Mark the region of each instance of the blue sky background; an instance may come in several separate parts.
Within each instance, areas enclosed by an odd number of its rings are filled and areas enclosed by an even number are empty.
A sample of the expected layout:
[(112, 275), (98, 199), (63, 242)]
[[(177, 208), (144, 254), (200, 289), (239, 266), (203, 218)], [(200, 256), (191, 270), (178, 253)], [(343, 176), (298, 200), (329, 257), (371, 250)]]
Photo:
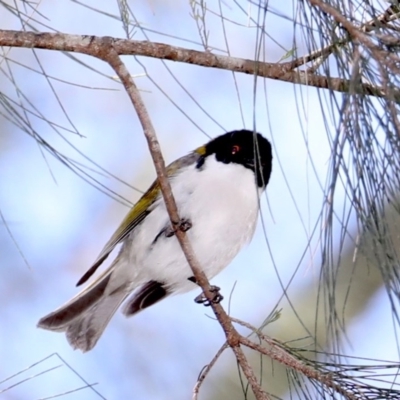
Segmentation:
[[(0, 224), (0, 297), (4, 304), (0, 309), (0, 381), (56, 352), (89, 382), (98, 382), (97, 389), (107, 399), (126, 398), (189, 399), (200, 370), (214, 355), (224, 340), (222, 329), (210, 316), (210, 311), (193, 303), (196, 292), (170, 298), (129, 320), (117, 313), (94, 350), (86, 354), (72, 351), (63, 335), (36, 329), (38, 319), (76, 294), (75, 283), (91, 264), (129, 209), (89, 185), (48, 154), (44, 156), (34, 140), (1, 117), (0, 184), (0, 210), (29, 264), (25, 265), (4, 224)], [(228, 130), (254, 127), (273, 141), (275, 154), (273, 174), (265, 196), (261, 200), (262, 219), (253, 241), (213, 282), (222, 288), (226, 299), (236, 283), (230, 305), (232, 315), (256, 325), (261, 323), (275, 305), (282, 292), (273, 265), (277, 268), (283, 282), (287, 283), (298, 264), (320, 211), (323, 197), (311, 164), (310, 154), (320, 180), (325, 183), (330, 151), (316, 90), (258, 78), (255, 105), (253, 99), (254, 77), (236, 74), (244, 120), (243, 124), (232, 72), (142, 58), (148, 74), (202, 130), (197, 127), (166, 98), (148, 77), (137, 78), (167, 161), (176, 159), (207, 140)], [(66, 138), (88, 157), (123, 180), (145, 191), (155, 174), (141, 129), (129, 99), (118, 83), (94, 73), (56, 52), (35, 51), (48, 75), (81, 85), (114, 90), (89, 89), (53, 81), (54, 89), (80, 135), (63, 132)], [(349, 325), (349, 353), (358, 355), (390, 359), (397, 358), (386, 294), (382, 290), (372, 298), (364, 313)], [(143, 27), (200, 42), (198, 31), (187, 0), (130, 2)], [(66, 1), (40, 3), (40, 11), (50, 18), (49, 25), (64, 33), (124, 36), (121, 23)], [(0, 386), (0, 399), (37, 399), (81, 387), (82, 383), (65, 365), (1, 393), (12, 383), (62, 363), (53, 357)], [(233, 2), (222, 6), (227, 17), (237, 22), (227, 24), (230, 52), (235, 57), (254, 58), (257, 33), (249, 17), (258, 18), (254, 4)], [(70, 127), (46, 79), (14, 64), (14, 77), (21, 89), (46, 116), (61, 125)], [(280, 48), (269, 39), (264, 47), (267, 61), (277, 61), (293, 46), (291, 23), (269, 14), (267, 24), (270, 33), (285, 49)], [(297, 293), (318, 279), (319, 255), (308, 251), (290, 290)], [(31, 116), (31, 124), (59, 151), (85, 164), (90, 165), (46, 124)], [(210, 12), (207, 16), (210, 46), (226, 49), (220, 19)], [(140, 194), (108, 176), (91, 172), (105, 185), (134, 203)], [(222, 358), (204, 389), (207, 394), (219, 389), (217, 376), (232, 363), (233, 357), (227, 353)], [(11, 49), (8, 57), (34, 68), (40, 68), (30, 49)], [(149, 39), (190, 48), (202, 47), (153, 33)], [(112, 76), (112, 71), (103, 63), (88, 57), (76, 57)], [(18, 21), (2, 10), (3, 28), (19, 29)], [(97, 399), (98, 395), (86, 389), (68, 396), (72, 399)], [(124, 57), (132, 74), (143, 74), (143, 68), (131, 57)], [(193, 97), (212, 118), (208, 117), (185, 93), (167, 71), (166, 66)], [(17, 98), (4, 73), (1, 78), (2, 90)], [(108, 2), (108, 11), (118, 15), (117, 2)], [(136, 29), (134, 39), (144, 39), (140, 29)], [(270, 1), (270, 7), (282, 7), (278, 1)], [(209, 8), (219, 10), (217, 2)]]

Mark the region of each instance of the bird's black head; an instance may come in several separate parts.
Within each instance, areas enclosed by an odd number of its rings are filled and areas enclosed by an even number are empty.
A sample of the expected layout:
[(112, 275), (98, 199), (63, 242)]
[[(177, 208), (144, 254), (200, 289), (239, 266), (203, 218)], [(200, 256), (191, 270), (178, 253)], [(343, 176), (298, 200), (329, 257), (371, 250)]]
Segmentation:
[(247, 130), (241, 130), (237, 131), (233, 131), (217, 137), (198, 150), (199, 153), (203, 153), (198, 162), (197, 166), (201, 167), (204, 162), (205, 157), (214, 154), (217, 160), (226, 164), (231, 163), (235, 163), (240, 164), (247, 168), (252, 170), (255, 174), (258, 187), (265, 188), (270, 178), (272, 167), (272, 150), (269, 141), (260, 134)]

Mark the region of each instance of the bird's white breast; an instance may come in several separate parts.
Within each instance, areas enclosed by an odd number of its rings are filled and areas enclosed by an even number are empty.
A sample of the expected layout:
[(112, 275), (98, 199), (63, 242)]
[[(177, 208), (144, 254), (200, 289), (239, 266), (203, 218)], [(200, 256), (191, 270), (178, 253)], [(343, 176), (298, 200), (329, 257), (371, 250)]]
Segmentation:
[[(201, 170), (192, 165), (184, 168), (185, 169), (170, 181), (181, 218), (190, 220), (192, 227), (187, 233), (195, 253), (204, 271), (210, 279), (229, 264), (246, 242), (252, 238), (256, 224), (258, 212), (258, 193), (253, 172), (239, 164), (226, 164), (216, 161), (215, 156), (209, 156)], [(166, 284), (174, 291), (181, 292), (195, 288), (194, 284), (187, 280), (192, 274), (176, 238), (162, 235), (154, 242), (159, 232), (169, 224), (169, 219), (164, 202), (160, 198), (155, 208), (132, 233), (127, 244), (130, 255), (130, 279), (134, 285), (153, 280)]]

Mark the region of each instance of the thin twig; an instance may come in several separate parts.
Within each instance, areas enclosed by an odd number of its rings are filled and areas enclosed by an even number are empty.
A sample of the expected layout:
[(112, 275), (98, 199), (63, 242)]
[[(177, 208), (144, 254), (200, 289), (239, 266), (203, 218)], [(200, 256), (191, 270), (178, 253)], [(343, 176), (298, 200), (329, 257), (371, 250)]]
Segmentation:
[(195, 386), (194, 385), (192, 400), (198, 400), (198, 394), (201, 386), (206, 377), (213, 367), (220, 356), (226, 348), (230, 347), (229, 346), (227, 342), (225, 342), (218, 351), (210, 362), (210, 363), (205, 366), (201, 372), (199, 376)]
[(359, 27), (357, 27), (351, 22), (337, 9), (323, 1), (319, 0), (308, 0), (311, 6), (319, 8), (324, 12), (330, 15), (340, 24), (346, 29), (352, 38), (358, 41), (371, 51), (375, 56), (378, 59), (381, 54), (386, 53), (379, 48), (379, 47), (374, 44), (370, 37), (365, 34), (365, 30)]
[(325, 58), (329, 56), (333, 51), (337, 47), (346, 43), (343, 41), (337, 42), (339, 43), (330, 44), (319, 49), (313, 51), (308, 54), (299, 57), (291, 61), (286, 62), (279, 64), (291, 70), (307, 64), (312, 61), (314, 61), (319, 58)]
[[(294, 69), (309, 63), (309, 62), (314, 61), (320, 58), (325, 59), (332, 53), (336, 47), (338, 49), (346, 44), (351, 40), (351, 36), (349, 36), (340, 40), (335, 43), (331, 43), (317, 50), (315, 50), (303, 56), (301, 56), (291, 61), (279, 64), (289, 68), (290, 70)], [(400, 18), (400, 14), (393, 11), (393, 6), (389, 6), (383, 13), (361, 25), (359, 29), (364, 32), (370, 32), (376, 29), (378, 25), (381, 28), (389, 22), (393, 21)], [(310, 67), (309, 73), (313, 67)]]

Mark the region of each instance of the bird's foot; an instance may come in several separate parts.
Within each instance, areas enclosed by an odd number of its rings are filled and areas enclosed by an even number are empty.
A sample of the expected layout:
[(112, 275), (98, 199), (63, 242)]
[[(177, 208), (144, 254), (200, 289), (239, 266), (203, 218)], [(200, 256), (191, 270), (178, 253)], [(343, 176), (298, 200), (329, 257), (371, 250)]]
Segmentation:
[[(190, 220), (188, 219), (182, 218), (177, 225), (177, 229), (178, 229), (184, 232), (188, 231), (192, 226), (192, 224)], [(168, 237), (172, 237), (175, 233), (175, 229), (174, 231), (173, 227), (169, 226), (165, 231), (165, 236)]]
[(179, 226), (179, 230), (183, 231), (184, 232), (189, 231), (187, 230), (191, 229), (192, 225), (191, 221), (188, 219), (182, 218), (180, 221)]
[(220, 289), (218, 286), (211, 285), (210, 288), (211, 293), (212, 291), (213, 297), (210, 301), (203, 292), (197, 296), (195, 297), (194, 301), (199, 304), (203, 304), (203, 305), (208, 307), (209, 306), (213, 303), (213, 304), (217, 304), (221, 302), (223, 300), (223, 296), (219, 293)]

